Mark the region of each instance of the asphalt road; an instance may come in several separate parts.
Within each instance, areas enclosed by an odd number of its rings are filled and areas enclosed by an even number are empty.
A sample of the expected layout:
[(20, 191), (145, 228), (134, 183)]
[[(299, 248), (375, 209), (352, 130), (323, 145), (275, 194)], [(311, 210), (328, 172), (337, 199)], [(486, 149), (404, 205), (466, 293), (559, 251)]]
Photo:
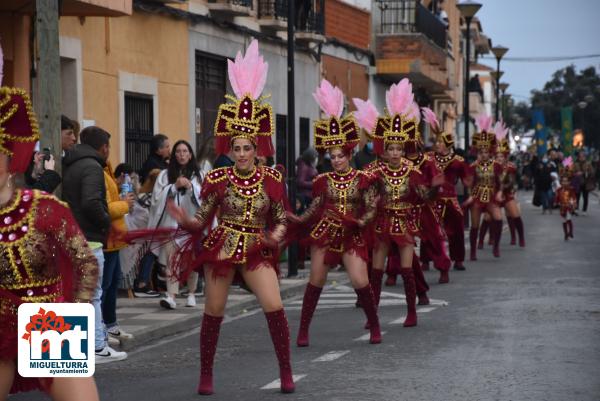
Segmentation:
[[(278, 378), (278, 368), (264, 317), (260, 311), (249, 312), (223, 325), (214, 369), (216, 394), (206, 399), (216, 400), (461, 400), (600, 400), (600, 254), (600, 208), (593, 197), (591, 214), (575, 218), (575, 240), (564, 243), (560, 218), (557, 214), (544, 216), (525, 201), (523, 205), (527, 248), (510, 247), (505, 231), (501, 259), (494, 259), (489, 248), (479, 254), (479, 261), (467, 264), (467, 272), (451, 272), (451, 284), (437, 285), (437, 272), (425, 272), (431, 287), (432, 306), (420, 308), (418, 327), (403, 329), (401, 322), (405, 312), (402, 287), (384, 287), (380, 315), (384, 337), (382, 345), (372, 345), (360, 337), (368, 333), (362, 328), (365, 320), (361, 309), (353, 308), (354, 296), (350, 288), (338, 285), (325, 290), (311, 328), (311, 347), (292, 349), (294, 375), (301, 375), (295, 394), (283, 395), (276, 389), (261, 389)], [(198, 329), (187, 334), (169, 338), (132, 352), (127, 361), (98, 366), (96, 376), (102, 400), (195, 400), (202, 397), (195, 394), (199, 370)], [(285, 302), (294, 343), (299, 320), (301, 297)], [(10, 398), (16, 400), (44, 399), (38, 392)]]

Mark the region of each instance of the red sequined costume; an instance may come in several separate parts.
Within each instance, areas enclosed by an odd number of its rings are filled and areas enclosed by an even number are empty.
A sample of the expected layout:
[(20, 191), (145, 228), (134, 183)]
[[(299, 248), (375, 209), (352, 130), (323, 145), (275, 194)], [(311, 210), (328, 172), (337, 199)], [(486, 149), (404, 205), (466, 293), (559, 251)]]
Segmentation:
[(573, 171), (573, 166), (572, 157), (568, 157), (563, 162), (560, 172), (561, 182), (569, 181), (567, 185), (563, 185), (556, 191), (555, 198), (555, 203), (559, 206), (560, 214), (563, 219), (563, 229), (565, 242), (570, 238), (574, 238), (573, 231), (573, 223), (571, 217), (575, 212), (577, 205), (577, 197), (575, 189), (571, 184), (571, 182)]
[[(330, 172), (317, 176), (313, 182), (313, 201), (307, 210), (299, 217), (300, 225), (306, 227), (309, 233), (307, 241), (312, 247), (325, 249), (324, 264), (333, 267), (342, 262), (343, 254), (355, 254), (368, 264), (369, 257), (365, 227), (376, 217), (376, 187), (371, 174), (350, 167), (345, 172)], [(359, 128), (356, 121), (352, 115), (342, 116), (344, 96), (340, 89), (331, 85), (327, 80), (323, 80), (313, 95), (327, 118), (314, 122), (315, 149), (322, 153), (341, 149), (349, 159), (359, 140)], [(303, 300), (300, 325), (296, 345), (303, 347), (309, 345), (309, 328), (314, 311), (318, 303), (322, 288), (308, 281)], [(354, 288), (370, 326), (370, 342), (376, 344), (381, 342), (381, 332), (371, 283), (361, 288)]]
[(452, 151), (446, 155), (435, 153), (434, 158), (436, 165), (444, 174), (445, 178), (436, 198), (434, 209), (439, 221), (443, 223), (444, 230), (448, 239), (450, 259), (454, 262), (455, 269), (460, 270), (464, 269), (463, 263), (465, 258), (464, 231), (464, 217), (462, 209), (458, 201), (457, 195), (455, 187), (459, 179), (464, 183), (468, 182), (471, 177), (469, 167), (465, 160), (460, 156)]
[[(97, 262), (68, 207), (53, 196), (39, 191), (15, 189), (12, 198), (0, 208), (0, 359), (16, 361), (18, 345), (17, 309), (20, 304), (26, 302), (86, 302), (90, 300), (95, 289), (98, 273)], [(23, 173), (31, 159), (34, 145), (38, 138), (38, 127), (27, 94), (21, 90), (4, 87), (0, 89), (0, 152), (11, 156), (9, 170), (13, 173)], [(23, 378), (16, 371), (10, 393), (37, 389), (48, 391), (52, 378)]]

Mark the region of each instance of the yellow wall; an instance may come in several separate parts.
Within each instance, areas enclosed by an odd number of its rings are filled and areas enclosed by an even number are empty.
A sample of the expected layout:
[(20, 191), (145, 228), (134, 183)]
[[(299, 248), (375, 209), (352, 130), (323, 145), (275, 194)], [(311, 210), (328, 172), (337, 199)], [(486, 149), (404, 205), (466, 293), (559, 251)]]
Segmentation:
[(158, 82), (158, 105), (159, 125), (155, 131), (163, 133), (170, 137), (173, 142), (178, 139), (190, 140), (190, 132), (188, 114), (188, 79), (189, 74), (188, 47), (188, 29), (187, 22), (160, 15), (149, 14), (135, 11), (132, 16), (115, 18), (89, 17), (82, 19), (75, 17), (61, 17), (60, 22), (60, 35), (80, 39), (82, 47), (83, 91), (83, 119), (92, 120), (111, 133), (111, 163), (115, 166), (124, 160), (119, 160), (121, 136), (124, 133), (119, 132), (119, 71), (156, 78)]

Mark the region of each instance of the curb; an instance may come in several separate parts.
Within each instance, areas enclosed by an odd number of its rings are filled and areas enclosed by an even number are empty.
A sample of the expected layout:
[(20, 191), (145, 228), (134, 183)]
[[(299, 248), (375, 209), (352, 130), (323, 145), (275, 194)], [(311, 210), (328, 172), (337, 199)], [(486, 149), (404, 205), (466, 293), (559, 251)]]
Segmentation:
[[(201, 325), (201, 314), (196, 315), (191, 315), (176, 321), (162, 322), (149, 328), (143, 332), (136, 334), (134, 338), (121, 340), (120, 348), (125, 351), (131, 351), (136, 348), (156, 340), (190, 330)], [(225, 315), (230, 317), (240, 315), (248, 310), (260, 308), (258, 301), (254, 297), (250, 299), (226, 306)], [(282, 300), (288, 299), (294, 297), (303, 293), (308, 277), (297, 284), (292, 284), (280, 290)]]

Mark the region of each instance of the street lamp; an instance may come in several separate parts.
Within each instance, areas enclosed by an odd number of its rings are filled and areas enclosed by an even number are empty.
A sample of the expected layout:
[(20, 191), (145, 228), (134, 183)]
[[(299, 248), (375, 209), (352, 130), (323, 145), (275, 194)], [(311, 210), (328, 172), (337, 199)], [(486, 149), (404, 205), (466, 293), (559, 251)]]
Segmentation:
[(463, 117), (465, 126), (464, 130), (465, 142), (465, 150), (468, 150), (469, 146), (469, 124), (470, 120), (469, 115), (469, 95), (470, 61), (470, 25), (474, 16), (482, 6), (482, 4), (469, 0), (465, 0), (457, 4), (459, 11), (465, 20), (466, 26), (466, 41), (465, 64), (464, 92)]
[(509, 86), (509, 84), (505, 82), (503, 82), (499, 84), (500, 91), (502, 92), (501, 100), (502, 98), (502, 118), (504, 115), (505, 111), (506, 93), (505, 93), (507, 89)]
[(499, 118), (499, 95), (500, 87), (499, 89), (500, 69), (500, 61), (504, 55), (508, 52), (508, 48), (501, 46), (494, 46), (491, 50), (496, 58), (497, 62), (497, 70), (498, 75), (496, 81), (496, 98), (495, 119), (498, 120)]

